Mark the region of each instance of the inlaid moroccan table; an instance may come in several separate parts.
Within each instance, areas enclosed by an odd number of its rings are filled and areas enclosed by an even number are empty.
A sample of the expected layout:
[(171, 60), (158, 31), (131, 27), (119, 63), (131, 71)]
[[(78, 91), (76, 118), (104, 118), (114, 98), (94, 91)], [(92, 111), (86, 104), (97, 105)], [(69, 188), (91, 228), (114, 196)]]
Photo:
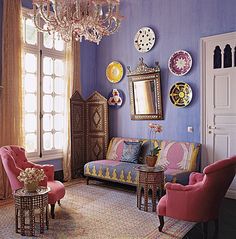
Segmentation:
[[(139, 179), (137, 187), (137, 206), (141, 211), (141, 206), (144, 206), (144, 211), (148, 211), (148, 207), (149, 191), (151, 191), (152, 211), (156, 211), (156, 207), (157, 191), (158, 190), (159, 195), (161, 198), (164, 185), (164, 173), (163, 168), (159, 167), (148, 167), (144, 165), (140, 166), (139, 166), (135, 169), (138, 171), (139, 175)], [(142, 195), (144, 198), (144, 202), (142, 205)]]
[[(48, 193), (50, 190), (50, 188), (43, 187), (39, 187), (36, 191), (37, 192), (29, 192), (27, 191), (23, 188), (19, 189), (14, 192), (15, 208), (15, 219), (16, 233), (20, 233), (22, 236), (27, 235), (31, 236), (35, 236), (35, 215), (38, 210), (39, 217), (40, 233), (44, 233), (45, 223), (47, 229), (49, 228), (48, 211)], [(20, 228), (19, 225), (19, 218), (20, 220)]]

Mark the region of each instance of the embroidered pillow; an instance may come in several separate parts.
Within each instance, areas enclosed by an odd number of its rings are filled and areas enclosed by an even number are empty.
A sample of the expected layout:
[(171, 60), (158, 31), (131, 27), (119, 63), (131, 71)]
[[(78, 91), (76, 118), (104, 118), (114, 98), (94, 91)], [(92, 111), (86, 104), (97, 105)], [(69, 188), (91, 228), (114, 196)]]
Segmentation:
[(138, 163), (139, 159), (140, 151), (141, 147), (141, 143), (139, 142), (132, 142), (124, 141), (123, 153), (122, 154), (121, 158), (121, 162), (136, 163)]

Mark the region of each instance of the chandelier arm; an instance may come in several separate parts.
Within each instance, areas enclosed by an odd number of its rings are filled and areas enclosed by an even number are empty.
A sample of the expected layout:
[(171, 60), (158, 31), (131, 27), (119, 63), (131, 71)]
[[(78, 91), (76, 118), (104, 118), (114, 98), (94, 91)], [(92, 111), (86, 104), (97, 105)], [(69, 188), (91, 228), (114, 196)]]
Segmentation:
[(37, 20), (38, 16), (39, 13), (37, 14), (33, 17), (34, 23), (37, 29), (41, 32), (50, 32), (46, 29), (42, 28), (38, 22), (38, 18)]
[(57, 25), (63, 28), (67, 27), (66, 26), (66, 22), (65, 21), (60, 19), (59, 16), (58, 11), (59, 13), (58, 9), (58, 5), (57, 0), (55, 0), (54, 14), (56, 21), (54, 21), (58, 24)]
[(40, 14), (42, 18), (45, 22), (53, 22), (50, 18), (50, 17), (49, 15), (47, 10), (47, 14), (49, 16), (46, 16), (44, 8), (44, 5), (40, 5), (40, 7), (38, 7), (39, 11), (38, 11)]

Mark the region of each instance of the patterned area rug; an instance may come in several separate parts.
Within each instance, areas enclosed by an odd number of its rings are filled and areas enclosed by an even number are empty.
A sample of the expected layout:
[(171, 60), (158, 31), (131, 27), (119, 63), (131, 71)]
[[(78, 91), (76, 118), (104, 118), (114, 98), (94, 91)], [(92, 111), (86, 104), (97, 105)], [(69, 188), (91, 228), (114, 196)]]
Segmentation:
[[(103, 186), (78, 184), (66, 187), (66, 196), (61, 200), (62, 206), (56, 206), (56, 219), (50, 219), (49, 230), (40, 235), (36, 227), (36, 238), (43, 238), (68, 239), (76, 238), (83, 239), (142, 239), (174, 239), (182, 238), (195, 224), (181, 221), (176, 221), (169, 218), (165, 218), (165, 225), (161, 234), (158, 230), (159, 221), (155, 213), (140, 211), (136, 206), (136, 196), (135, 192), (118, 189), (113, 189)], [(14, 205), (7, 205), (0, 208), (0, 238), (5, 239), (22, 238), (19, 234), (15, 233), (15, 228)]]

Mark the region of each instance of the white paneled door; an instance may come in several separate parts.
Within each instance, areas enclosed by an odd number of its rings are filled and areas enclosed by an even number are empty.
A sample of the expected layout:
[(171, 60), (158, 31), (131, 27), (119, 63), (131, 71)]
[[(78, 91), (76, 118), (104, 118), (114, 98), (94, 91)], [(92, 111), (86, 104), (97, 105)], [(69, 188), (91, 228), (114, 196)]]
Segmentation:
[[(209, 164), (236, 154), (236, 32), (209, 37), (202, 38), (202, 141), (205, 149), (204, 160), (204, 165)], [(228, 190), (227, 196), (236, 199), (236, 177)]]

